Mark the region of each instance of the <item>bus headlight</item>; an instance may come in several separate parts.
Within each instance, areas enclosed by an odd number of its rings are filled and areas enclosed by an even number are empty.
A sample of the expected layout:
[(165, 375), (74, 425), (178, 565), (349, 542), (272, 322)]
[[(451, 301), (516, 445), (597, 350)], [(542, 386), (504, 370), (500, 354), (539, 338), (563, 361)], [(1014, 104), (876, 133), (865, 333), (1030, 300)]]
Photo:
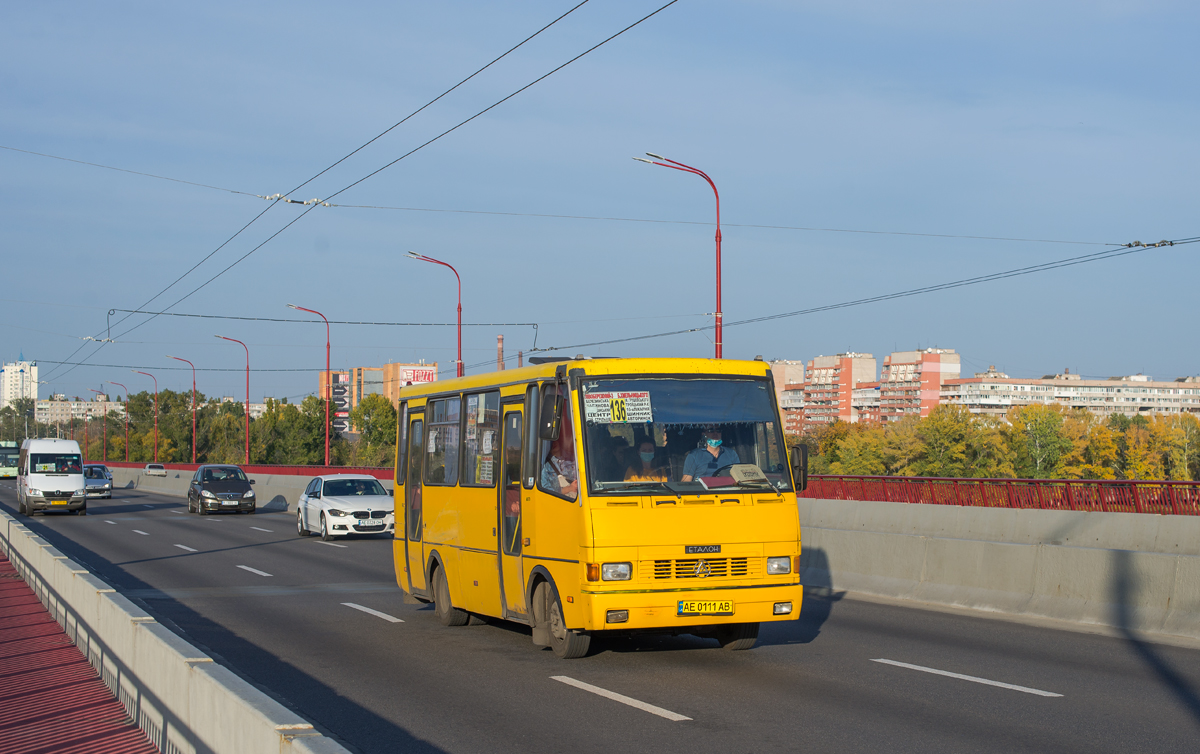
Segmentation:
[(27, 496), (34, 497), (41, 497), (43, 496), (41, 491), (33, 488), (27, 488)]
[(767, 560), (767, 571), (768, 575), (778, 575), (789, 574), (791, 571), (791, 557), (769, 557)]
[(620, 563), (603, 563), (601, 566), (601, 577), (603, 581), (625, 581), (631, 579), (632, 571), (632, 565), (628, 562)]

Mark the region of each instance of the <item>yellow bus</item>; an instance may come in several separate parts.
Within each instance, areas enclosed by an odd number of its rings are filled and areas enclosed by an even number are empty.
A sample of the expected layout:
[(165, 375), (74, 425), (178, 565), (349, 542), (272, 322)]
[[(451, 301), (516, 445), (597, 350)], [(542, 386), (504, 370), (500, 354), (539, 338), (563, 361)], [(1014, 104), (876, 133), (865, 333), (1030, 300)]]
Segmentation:
[(586, 655), (591, 636), (603, 631), (686, 633), (715, 638), (729, 650), (753, 647), (761, 622), (796, 619), (803, 599), (798, 574), (801, 539), (795, 496), (808, 479), (805, 447), (792, 448), (789, 463), (769, 366), (760, 360), (579, 358), (541, 360), (527, 367), (406, 387), (400, 391), (395, 494), (394, 568), (399, 586), (415, 599), (432, 604), (444, 625), (462, 625), (479, 615), (530, 625), (534, 644), (566, 658)]

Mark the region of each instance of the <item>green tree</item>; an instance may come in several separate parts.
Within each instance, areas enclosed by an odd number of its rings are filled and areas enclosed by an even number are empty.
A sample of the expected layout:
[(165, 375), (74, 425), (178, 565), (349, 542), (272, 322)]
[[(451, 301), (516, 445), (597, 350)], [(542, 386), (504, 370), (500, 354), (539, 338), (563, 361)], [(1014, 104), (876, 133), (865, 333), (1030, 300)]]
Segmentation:
[(916, 475), (938, 477), (961, 477), (967, 475), (969, 461), (968, 442), (974, 430), (971, 413), (964, 406), (938, 405), (918, 424), (917, 433), (923, 445), (923, 451), (913, 465)]
[(397, 427), (397, 414), (391, 400), (380, 394), (369, 394), (362, 398), (350, 413), (351, 425), (357, 428), (363, 441), (372, 446), (394, 445)]
[(883, 456), (889, 475), (910, 476), (916, 475), (916, 466), (925, 452), (924, 440), (920, 436), (919, 429), (921, 420), (917, 417), (909, 416), (886, 426)]
[(883, 457), (884, 431), (873, 428), (865, 431), (855, 432), (844, 437), (838, 447), (838, 460), (831, 464), (831, 471), (835, 474), (858, 475), (884, 475), (887, 470)]
[(1010, 413), (1010, 421), (1013, 427), (1020, 475), (1027, 478), (1054, 478), (1060, 476), (1060, 461), (1073, 447), (1064, 429), (1063, 408), (1040, 404), (1034, 404), (1013, 409)]

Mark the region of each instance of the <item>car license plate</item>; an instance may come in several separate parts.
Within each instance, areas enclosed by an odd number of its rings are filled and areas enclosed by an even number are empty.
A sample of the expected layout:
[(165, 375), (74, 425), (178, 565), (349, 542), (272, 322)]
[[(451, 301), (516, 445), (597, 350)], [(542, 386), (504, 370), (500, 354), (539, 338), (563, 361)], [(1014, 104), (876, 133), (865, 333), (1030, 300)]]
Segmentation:
[(385, 523), (381, 520), (369, 520), (365, 521), (360, 521), (357, 525), (361, 528), (375, 528), (382, 527)]
[(679, 601), (677, 615), (682, 616), (711, 615), (734, 615), (734, 603), (730, 600), (704, 601), (689, 601)]
[(237, 505), (238, 501), (234, 500), (232, 501), (222, 501), (221, 505)]

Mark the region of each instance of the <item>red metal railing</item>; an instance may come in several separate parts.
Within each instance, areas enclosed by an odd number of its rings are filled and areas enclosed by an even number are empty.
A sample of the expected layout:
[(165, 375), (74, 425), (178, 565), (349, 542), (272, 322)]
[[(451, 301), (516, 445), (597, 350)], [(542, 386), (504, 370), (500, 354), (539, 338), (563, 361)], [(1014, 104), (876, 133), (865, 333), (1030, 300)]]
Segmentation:
[[(228, 464), (236, 465), (248, 474), (269, 474), (307, 476), (316, 476), (328, 474), (368, 474), (380, 479), (389, 480), (395, 478), (392, 468), (335, 466), (280, 465), (260, 464)], [(180, 463), (164, 463), (163, 466), (170, 471), (193, 472), (202, 464)], [(146, 466), (146, 462), (123, 462), (107, 461), (105, 465), (115, 468), (128, 468), (141, 469)], [(101, 463), (98, 461), (89, 461), (89, 463)]]
[(1151, 513), (1155, 514), (1200, 515), (1200, 482), (1176, 481), (991, 479), (855, 476), (829, 476), (810, 476), (808, 489), (800, 496), (808, 498), (1031, 509)]

